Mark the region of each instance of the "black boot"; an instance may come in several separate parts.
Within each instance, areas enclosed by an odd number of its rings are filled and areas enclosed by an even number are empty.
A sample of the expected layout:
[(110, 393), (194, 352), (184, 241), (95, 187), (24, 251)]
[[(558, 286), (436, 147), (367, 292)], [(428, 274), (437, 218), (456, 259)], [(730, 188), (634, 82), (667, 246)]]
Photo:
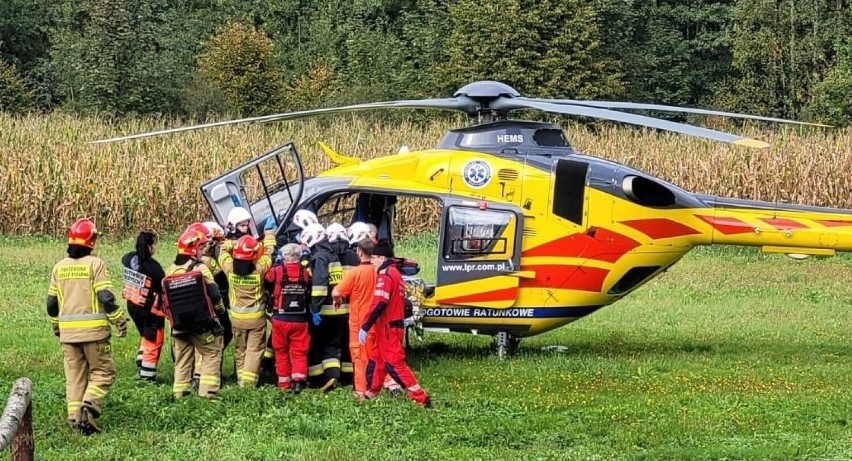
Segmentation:
[(96, 420), (99, 414), (95, 409), (89, 406), (84, 403), (81, 409), (81, 415), (77, 425), (78, 428), (83, 435), (92, 435), (101, 432)]
[(307, 384), (303, 381), (296, 381), (293, 383), (292, 390), (295, 396), (299, 394), (303, 391)]

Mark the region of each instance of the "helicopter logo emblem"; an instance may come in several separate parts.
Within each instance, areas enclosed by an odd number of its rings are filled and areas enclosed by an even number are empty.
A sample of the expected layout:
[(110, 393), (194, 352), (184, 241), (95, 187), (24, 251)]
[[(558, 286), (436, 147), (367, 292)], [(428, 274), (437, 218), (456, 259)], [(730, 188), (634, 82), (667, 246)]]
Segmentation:
[(489, 164), (482, 160), (470, 160), (463, 168), (462, 175), (465, 182), (472, 188), (481, 188), (485, 186), (490, 182), (491, 176), (491, 169)]

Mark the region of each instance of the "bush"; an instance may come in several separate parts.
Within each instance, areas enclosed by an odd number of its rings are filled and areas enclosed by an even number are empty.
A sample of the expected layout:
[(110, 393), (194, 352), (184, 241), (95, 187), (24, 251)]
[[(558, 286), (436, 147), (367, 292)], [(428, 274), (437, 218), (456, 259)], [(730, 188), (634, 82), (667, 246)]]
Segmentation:
[(287, 110), (309, 109), (327, 106), (331, 102), (335, 101), (342, 88), (334, 70), (328, 63), (322, 60), (317, 60), (311, 66), (307, 73), (296, 78), (294, 82), (287, 88), (284, 98)]
[(220, 29), (206, 45), (206, 54), (199, 58), (199, 72), (222, 92), (230, 105), (242, 115), (270, 113), (279, 108), (283, 82), (281, 69), (276, 62), (274, 44), (262, 30), (239, 23), (231, 23)]
[(13, 66), (0, 59), (0, 112), (6, 112), (17, 113), (24, 112), (31, 108), (32, 104), (32, 96), (31, 92), (24, 83), (21, 77)]

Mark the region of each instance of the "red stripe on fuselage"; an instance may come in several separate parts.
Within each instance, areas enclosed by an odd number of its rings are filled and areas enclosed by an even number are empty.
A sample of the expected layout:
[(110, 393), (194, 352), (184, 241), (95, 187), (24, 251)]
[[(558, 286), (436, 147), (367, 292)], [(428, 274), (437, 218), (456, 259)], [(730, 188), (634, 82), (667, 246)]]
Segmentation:
[(808, 226), (797, 221), (791, 219), (781, 218), (761, 218), (761, 220), (771, 225), (779, 230), (792, 229), (797, 229), (808, 228)]
[(523, 265), (521, 271), (534, 271), (536, 275), (534, 279), (520, 279), (520, 288), (536, 288), (569, 289), (594, 292), (600, 292), (604, 281), (610, 271), (606, 269), (573, 265)]
[(852, 221), (838, 220), (818, 220), (817, 222), (821, 224), (826, 227), (833, 227), (852, 226)]
[(628, 237), (604, 228), (592, 228), (589, 232), (572, 234), (543, 244), (533, 248), (523, 251), (522, 257), (577, 257), (609, 262), (615, 262), (628, 252), (641, 244)]
[(444, 299), (439, 299), (438, 302), (449, 304), (474, 304), (481, 302), (490, 302), (510, 300), (515, 300), (517, 296), (518, 287), (513, 287), (504, 289), (484, 292)]
[(728, 217), (718, 217), (695, 215), (699, 218), (710, 224), (712, 227), (726, 235), (734, 234), (749, 233), (755, 230), (753, 226), (736, 218)]
[(678, 237), (688, 235), (700, 234), (700, 232), (690, 227), (675, 221), (665, 218), (655, 218), (653, 219), (645, 219), (622, 221), (621, 223), (637, 230), (643, 233), (653, 239), (660, 239)]

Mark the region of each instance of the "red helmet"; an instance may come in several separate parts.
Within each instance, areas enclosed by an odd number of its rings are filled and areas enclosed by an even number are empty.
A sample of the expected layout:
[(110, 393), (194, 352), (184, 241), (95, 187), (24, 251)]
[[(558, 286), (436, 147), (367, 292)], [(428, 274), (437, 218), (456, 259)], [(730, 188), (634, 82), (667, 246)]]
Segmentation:
[(196, 256), (198, 248), (209, 240), (206, 235), (206, 232), (191, 225), (179, 238), (177, 243), (178, 247), (178, 254), (181, 255)]
[(202, 233), (206, 236), (208, 240), (213, 238), (212, 232), (207, 226), (200, 222), (194, 222), (187, 227), (186, 231), (197, 231)]
[(68, 235), (68, 244), (78, 245), (88, 248), (94, 248), (95, 243), (99, 233), (94, 223), (89, 219), (85, 218), (83, 219), (79, 219), (69, 228)]
[(246, 235), (238, 239), (233, 250), (233, 258), (237, 260), (250, 261), (254, 261), (259, 251), (261, 246), (253, 236), (249, 235)]

